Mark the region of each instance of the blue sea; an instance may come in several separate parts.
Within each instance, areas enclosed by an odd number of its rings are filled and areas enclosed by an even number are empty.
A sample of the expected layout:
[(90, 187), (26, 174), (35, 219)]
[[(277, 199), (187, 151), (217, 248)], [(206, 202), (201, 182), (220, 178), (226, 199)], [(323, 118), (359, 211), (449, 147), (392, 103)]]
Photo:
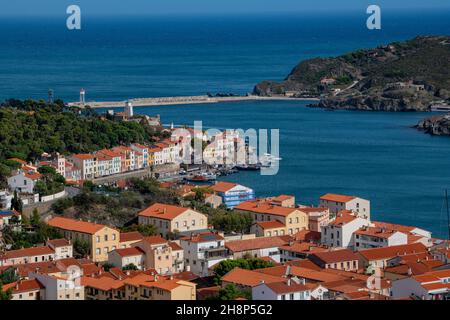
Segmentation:
[[(55, 91), (55, 97), (70, 101), (77, 101), (80, 88), (86, 88), (87, 100), (120, 100), (139, 97), (193, 95), (221, 92), (244, 94), (251, 91), (256, 83), (265, 79), (282, 80), (299, 61), (318, 56), (333, 56), (361, 48), (367, 48), (425, 34), (450, 34), (450, 11), (383, 11), (382, 30), (370, 31), (365, 26), (367, 15), (363, 12), (306, 14), (250, 15), (233, 15), (94, 17), (83, 18), (82, 31), (68, 31), (65, 26), (66, 17), (4, 18), (0, 19), (0, 99), (15, 98), (46, 99), (49, 87)], [(376, 113), (343, 111), (329, 112), (305, 107), (306, 102), (266, 101), (219, 104), (136, 108), (136, 113), (161, 114), (164, 123), (192, 125), (194, 120), (202, 120), (205, 127), (228, 128), (280, 128), (281, 169), (278, 175), (269, 177), (252, 172), (240, 173), (226, 178), (254, 188), (258, 195), (294, 194), (302, 204), (317, 204), (319, 195), (328, 192), (346, 193), (371, 199), (373, 219), (421, 226), (434, 232), (435, 236), (446, 237), (446, 217), (442, 209), (444, 189), (450, 186), (450, 138), (428, 136), (410, 127), (429, 113)]]

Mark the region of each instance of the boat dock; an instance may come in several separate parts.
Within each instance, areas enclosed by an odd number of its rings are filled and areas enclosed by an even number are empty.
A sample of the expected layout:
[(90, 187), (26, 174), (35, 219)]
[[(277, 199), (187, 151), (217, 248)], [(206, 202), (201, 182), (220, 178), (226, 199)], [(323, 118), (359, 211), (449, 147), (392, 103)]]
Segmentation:
[(168, 97), (138, 98), (120, 101), (98, 101), (76, 102), (68, 103), (68, 106), (78, 107), (82, 108), (86, 106), (93, 108), (102, 108), (125, 107), (128, 100), (132, 105), (138, 107), (172, 105), (201, 104), (207, 104), (227, 102), (252, 101), (275, 101), (279, 100), (288, 101), (318, 101), (318, 99), (312, 98), (299, 98), (284, 96), (279, 96), (265, 97), (253, 95), (241, 96), (211, 96), (205, 95), (201, 96), (188, 96)]

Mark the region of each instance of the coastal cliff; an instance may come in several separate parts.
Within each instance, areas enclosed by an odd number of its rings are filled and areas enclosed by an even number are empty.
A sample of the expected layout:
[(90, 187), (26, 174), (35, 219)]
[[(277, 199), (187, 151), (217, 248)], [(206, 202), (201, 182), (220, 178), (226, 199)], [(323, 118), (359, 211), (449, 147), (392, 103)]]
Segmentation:
[(440, 115), (427, 118), (422, 120), (414, 127), (425, 132), (429, 134), (436, 135), (443, 135), (450, 136), (450, 114), (446, 114), (444, 115)]
[(340, 109), (378, 111), (428, 111), (433, 104), (450, 105), (450, 36), (420, 36), (408, 41), (393, 43), (373, 49), (360, 50), (333, 58), (316, 58), (304, 61), (297, 65), (283, 82), (263, 81), (255, 86), (253, 93), (262, 96), (275, 96), (280, 95), (306, 98), (311, 97), (320, 98), (320, 102), (311, 106), (333, 109)]

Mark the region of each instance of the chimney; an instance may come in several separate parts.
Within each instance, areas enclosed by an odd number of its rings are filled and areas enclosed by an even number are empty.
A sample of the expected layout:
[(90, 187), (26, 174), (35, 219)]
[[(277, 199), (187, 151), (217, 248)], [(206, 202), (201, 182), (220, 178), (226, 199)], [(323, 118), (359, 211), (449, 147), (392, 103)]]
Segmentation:
[(287, 281), (287, 285), (290, 286), (291, 286), (291, 281), (290, 277)]
[(411, 267), (408, 267), (407, 273), (409, 277), (410, 276), (412, 275), (412, 271)]

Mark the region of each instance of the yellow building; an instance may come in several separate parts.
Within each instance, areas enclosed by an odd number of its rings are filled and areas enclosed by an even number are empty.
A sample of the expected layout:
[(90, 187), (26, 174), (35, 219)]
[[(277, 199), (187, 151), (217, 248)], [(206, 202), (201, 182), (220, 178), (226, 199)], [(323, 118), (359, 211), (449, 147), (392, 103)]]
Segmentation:
[(165, 277), (156, 275), (141, 274), (129, 279), (125, 279), (125, 299), (128, 300), (196, 300), (196, 284), (194, 283), (169, 277)]
[(206, 230), (208, 225), (207, 216), (191, 209), (178, 206), (156, 203), (139, 213), (138, 218), (139, 224), (147, 225), (151, 224), (155, 226), (163, 237), (167, 237), (168, 233)]
[(90, 247), (90, 253), (91, 257), (94, 262), (103, 262), (108, 260), (108, 252), (119, 248), (120, 235), (118, 230), (105, 225), (88, 222), (67, 218), (56, 217), (48, 221), (49, 225), (58, 229), (61, 231), (65, 238), (72, 241), (72, 243), (78, 240), (87, 242)]
[(278, 205), (270, 199), (258, 199), (244, 202), (235, 207), (234, 209), (239, 211), (250, 212), (252, 216), (254, 224), (251, 231), (258, 236), (269, 236), (292, 235), (304, 229), (308, 229), (308, 215), (299, 208), (293, 207), (290, 202), (288, 207)]

